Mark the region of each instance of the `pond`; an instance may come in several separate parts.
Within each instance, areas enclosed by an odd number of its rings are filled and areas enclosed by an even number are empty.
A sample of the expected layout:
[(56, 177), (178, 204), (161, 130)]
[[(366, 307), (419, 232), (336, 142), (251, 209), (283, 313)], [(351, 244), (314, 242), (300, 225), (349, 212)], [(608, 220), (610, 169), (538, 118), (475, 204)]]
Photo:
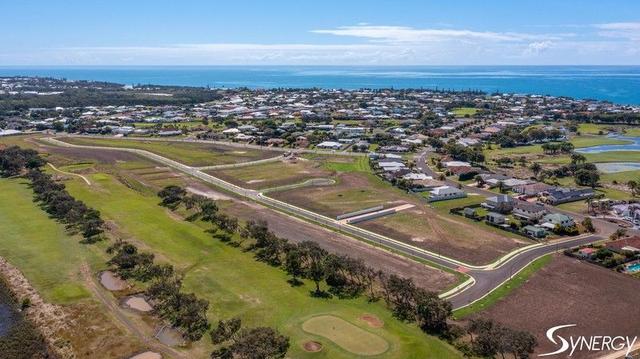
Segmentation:
[[(595, 164), (598, 170), (604, 173), (613, 173), (640, 170), (640, 162), (613, 162), (609, 163), (597, 163)], [(640, 153), (639, 156), (640, 158)]]
[(583, 153), (597, 153), (617, 151), (640, 151), (640, 137), (609, 136), (609, 137), (617, 139), (631, 141), (627, 144), (611, 145), (601, 145), (588, 147), (578, 148), (577, 147), (576, 152)]
[(9, 290), (0, 277), (0, 357), (5, 358), (25, 359), (39, 357), (46, 357), (46, 346), (41, 336), (31, 323), (23, 316)]

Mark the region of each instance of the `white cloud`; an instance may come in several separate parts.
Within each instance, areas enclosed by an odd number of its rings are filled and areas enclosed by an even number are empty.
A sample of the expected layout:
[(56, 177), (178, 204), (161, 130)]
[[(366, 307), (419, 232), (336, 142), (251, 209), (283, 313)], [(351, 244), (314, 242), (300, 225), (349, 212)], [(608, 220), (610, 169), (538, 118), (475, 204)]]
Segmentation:
[(609, 23), (597, 24), (593, 26), (599, 30), (598, 35), (604, 37), (625, 39), (635, 41), (640, 41), (640, 22), (618, 22), (614, 23)]
[(313, 30), (314, 33), (352, 38), (354, 43), (325, 44), (303, 43), (199, 43), (169, 44), (161, 46), (98, 46), (37, 49), (21, 53), (0, 53), (0, 65), (237, 65), (463, 65), (542, 64), (638, 64), (637, 55), (640, 47), (634, 39), (640, 28), (640, 23), (612, 23), (593, 25), (587, 28), (591, 33), (582, 33), (578, 36), (564, 33), (549, 34), (479, 31), (459, 29), (421, 29), (399, 26), (377, 26), (366, 24), (328, 29)]
[(537, 42), (533, 42), (528, 44), (523, 53), (525, 56), (538, 55), (544, 52), (553, 46), (553, 43), (550, 41), (541, 41)]
[(546, 35), (506, 32), (475, 31), (463, 29), (418, 29), (410, 27), (398, 26), (382, 26), (360, 25), (339, 27), (335, 29), (324, 29), (312, 30), (313, 33), (362, 38), (368, 39), (373, 41), (394, 42), (410, 42), (414, 43), (444, 41), (461, 40), (503, 42), (514, 42), (527, 40), (544, 39), (559, 39), (562, 35)]

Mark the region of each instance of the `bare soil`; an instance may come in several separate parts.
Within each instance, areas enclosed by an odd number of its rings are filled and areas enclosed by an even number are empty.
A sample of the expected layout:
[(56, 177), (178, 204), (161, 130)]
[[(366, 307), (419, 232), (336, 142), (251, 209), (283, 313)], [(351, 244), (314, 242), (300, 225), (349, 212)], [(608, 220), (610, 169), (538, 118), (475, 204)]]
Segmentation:
[(384, 322), (376, 316), (372, 314), (365, 314), (360, 317), (360, 319), (366, 322), (370, 327), (375, 328), (381, 328), (384, 326)]
[[(546, 330), (554, 326), (566, 324), (577, 324), (576, 327), (562, 329), (563, 337), (583, 335), (635, 336), (639, 334), (640, 303), (637, 299), (640, 288), (640, 281), (629, 276), (558, 254), (550, 263), (537, 272), (524, 284), (507, 297), (477, 316), (488, 317), (511, 327), (528, 331), (535, 335), (538, 341), (537, 354), (554, 351), (557, 347), (547, 340), (545, 334)], [(576, 352), (573, 357), (584, 358), (597, 357), (605, 353), (590, 352)]]
[(318, 352), (322, 350), (322, 344), (316, 341), (308, 341), (303, 344), (303, 349), (308, 352)]
[(338, 176), (338, 184), (333, 186), (312, 187), (269, 193), (270, 197), (331, 217), (357, 210), (383, 204), (387, 208), (407, 203), (416, 205), (411, 209), (395, 214), (359, 223), (357, 226), (394, 239), (475, 265), (487, 264), (517, 248), (530, 244), (525, 241), (500, 234), (483, 227), (480, 223), (468, 223), (449, 215), (440, 213), (433, 208), (427, 207), (427, 203), (414, 196), (409, 195), (369, 177), (362, 173), (343, 173)]
[(271, 230), (279, 236), (297, 243), (307, 240), (314, 241), (327, 250), (339, 254), (344, 254), (363, 259), (369, 266), (402, 276), (411, 278), (419, 285), (429, 290), (440, 291), (456, 283), (456, 277), (452, 274), (436, 269), (369, 245), (353, 238), (307, 223), (303, 221), (260, 206), (255, 204), (235, 200), (224, 207), (225, 211), (231, 215), (236, 216), (245, 221), (250, 219), (267, 221)]

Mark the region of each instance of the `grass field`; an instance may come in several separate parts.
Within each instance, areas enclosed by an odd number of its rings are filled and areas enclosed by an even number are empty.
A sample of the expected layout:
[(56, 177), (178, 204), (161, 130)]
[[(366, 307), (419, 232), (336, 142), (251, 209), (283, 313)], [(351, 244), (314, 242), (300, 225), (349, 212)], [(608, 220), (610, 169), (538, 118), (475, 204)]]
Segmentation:
[(596, 124), (590, 123), (583, 123), (578, 126), (578, 131), (582, 134), (592, 134), (597, 135), (601, 131), (605, 134), (610, 131), (623, 132), (625, 136), (635, 137), (640, 136), (640, 127), (633, 127), (617, 125)]
[(352, 354), (359, 356), (369, 356), (382, 354), (388, 350), (389, 344), (382, 338), (375, 334), (361, 328), (336, 316), (330, 315), (323, 315), (310, 318), (305, 321), (302, 326), (303, 330), (309, 333), (328, 339), (343, 349)]
[[(325, 348), (319, 353), (307, 353), (300, 346), (311, 338), (302, 328), (304, 321), (313, 316), (329, 314), (353, 323), (365, 312), (374, 314), (385, 322), (385, 328), (375, 333), (391, 345), (386, 357), (395, 358), (458, 357), (457, 353), (447, 345), (435, 338), (424, 335), (417, 327), (396, 321), (381, 303), (368, 303), (364, 298), (352, 300), (328, 299), (318, 299), (310, 296), (311, 285), (292, 288), (286, 282), (287, 277), (283, 271), (254, 260), (251, 255), (213, 239), (203, 230), (207, 227), (194, 223), (184, 222), (157, 205), (157, 197), (131, 190), (110, 175), (98, 174), (89, 176), (94, 185), (90, 187), (76, 178), (68, 182), (69, 192), (101, 211), (104, 217), (113, 222), (122, 238), (134, 241), (142, 247), (153, 251), (161, 261), (168, 261), (185, 274), (184, 286), (186, 291), (192, 291), (211, 302), (209, 314), (210, 319), (217, 320), (239, 315), (247, 325), (265, 325), (275, 327), (292, 338), (291, 357), (345, 358), (353, 356), (328, 340), (321, 341)], [(211, 347), (206, 339), (198, 343), (193, 350), (198, 353), (206, 353)]]
[(479, 110), (477, 108), (469, 107), (458, 107), (460, 108), (455, 108), (451, 111), (456, 115), (454, 116), (458, 116), (462, 117), (466, 115), (472, 116), (476, 114)]
[(368, 161), (366, 157), (357, 157), (314, 155), (306, 155), (293, 161), (288, 160), (255, 165), (251, 166), (219, 170), (207, 171), (211, 174), (235, 184), (246, 188), (259, 189), (263, 189), (296, 184), (314, 178), (331, 178), (335, 176), (337, 172), (365, 172), (369, 171)]
[(553, 256), (549, 255), (546, 255), (535, 260), (506, 282), (482, 299), (468, 306), (455, 311), (454, 312), (454, 318), (461, 319), (472, 314), (482, 311), (496, 304), (501, 299), (509, 295), (513, 291), (524, 284), (532, 275), (550, 262)]
[(279, 153), (266, 150), (265, 151), (245, 148), (238, 148), (227, 146), (203, 143), (191, 143), (171, 141), (158, 141), (128, 140), (105, 138), (84, 138), (74, 137), (72, 138), (62, 138), (63, 141), (74, 144), (83, 145), (113, 147), (123, 147), (140, 149), (149, 151), (181, 162), (191, 166), (202, 166), (228, 164), (245, 162), (268, 158), (277, 156)]
[(20, 179), (0, 179), (0, 227), (2, 234), (0, 249), (0, 255), (22, 270), (22, 271), (48, 302), (63, 304), (90, 297), (83, 284), (78, 272), (80, 264), (85, 261), (95, 267), (99, 267), (103, 262), (99, 250), (79, 243), (80, 237), (68, 235), (63, 226), (50, 219), (47, 214), (35, 205), (32, 201), (33, 195), (27, 181)]
[[(492, 158), (506, 157), (520, 155), (534, 155), (543, 154), (542, 145), (536, 145), (522, 146), (510, 148), (501, 148), (497, 145), (493, 145), (493, 148), (489, 150), (485, 149), (485, 155), (489, 158), (494, 159)], [(599, 136), (584, 135), (573, 137), (570, 141), (577, 148), (611, 144), (626, 144), (630, 142), (627, 141)], [(565, 156), (549, 156), (552, 158), (556, 158), (563, 157), (563, 161)]]

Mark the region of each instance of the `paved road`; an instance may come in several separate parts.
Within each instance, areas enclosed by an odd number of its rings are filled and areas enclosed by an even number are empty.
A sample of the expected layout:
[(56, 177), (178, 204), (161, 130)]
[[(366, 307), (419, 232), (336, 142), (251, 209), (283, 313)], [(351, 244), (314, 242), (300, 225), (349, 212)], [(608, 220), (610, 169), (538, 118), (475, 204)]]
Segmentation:
[[(75, 145), (45, 137), (44, 141), (57, 146), (98, 149), (110, 151), (116, 150), (135, 153), (170, 167), (236, 194), (272, 208), (345, 233), (362, 240), (379, 244), (410, 256), (420, 258), (453, 270), (465, 272), (473, 279), (463, 285), (455, 293), (446, 296), (453, 304), (454, 309), (462, 307), (482, 298), (496, 288), (535, 259), (546, 254), (567, 248), (597, 241), (603, 238), (594, 235), (546, 244), (539, 244), (523, 248), (509, 254), (490, 265), (482, 266), (473, 266), (454, 259), (443, 256), (354, 226), (342, 223), (334, 219), (264, 196), (261, 192), (237, 186), (205, 173), (198, 169), (144, 150), (95, 146), (85, 146)], [(423, 162), (424, 170), (429, 170)], [(492, 191), (488, 193), (495, 195)]]

